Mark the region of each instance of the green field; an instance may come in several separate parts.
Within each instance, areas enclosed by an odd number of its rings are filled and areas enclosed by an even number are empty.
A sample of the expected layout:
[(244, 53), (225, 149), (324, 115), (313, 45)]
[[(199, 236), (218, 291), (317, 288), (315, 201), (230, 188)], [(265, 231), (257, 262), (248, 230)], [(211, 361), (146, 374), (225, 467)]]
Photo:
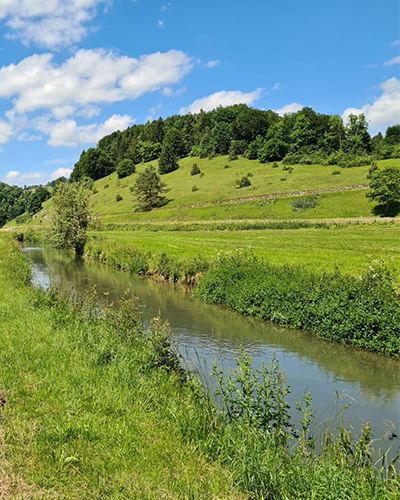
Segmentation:
[(391, 261), (398, 267), (400, 262), (400, 228), (397, 223), (392, 225), (348, 226), (332, 229), (310, 229), (239, 231), (218, 231), (174, 232), (116, 231), (93, 233), (96, 237), (111, 242), (115, 241), (119, 244), (133, 244), (141, 250), (157, 254), (165, 252), (170, 256), (178, 258), (202, 256), (209, 259), (221, 252), (233, 251), (237, 249), (249, 250), (277, 265), (290, 264), (302, 264), (311, 269), (321, 271), (334, 270), (336, 265), (344, 272), (358, 274), (372, 261), (380, 259)]

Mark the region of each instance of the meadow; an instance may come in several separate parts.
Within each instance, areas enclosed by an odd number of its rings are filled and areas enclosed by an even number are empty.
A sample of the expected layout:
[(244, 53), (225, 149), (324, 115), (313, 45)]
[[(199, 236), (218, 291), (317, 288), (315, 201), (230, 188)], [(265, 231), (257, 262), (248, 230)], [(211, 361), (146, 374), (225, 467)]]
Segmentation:
[[(182, 158), (179, 169), (162, 177), (169, 190), (166, 196), (170, 201), (166, 206), (145, 213), (135, 212), (136, 199), (131, 189), (138, 174), (150, 164), (143, 163), (136, 166), (136, 173), (121, 179), (114, 173), (95, 182), (91, 203), (93, 215), (102, 222), (121, 222), (173, 221), (257, 219), (292, 219), (375, 218), (374, 205), (366, 197), (368, 166), (348, 168), (338, 168), (334, 166), (312, 165), (294, 165), (290, 174), (280, 162), (276, 169), (270, 164), (262, 164), (255, 160), (249, 160), (245, 158), (229, 161), (227, 156), (221, 156), (210, 159), (202, 159), (195, 157)], [(291, 204), (301, 194), (320, 191), (316, 208), (301, 211), (293, 211)], [(240, 189), (236, 187), (236, 181), (248, 173), (252, 185)], [(380, 167), (399, 164), (399, 160), (384, 160), (377, 162)], [(197, 163), (202, 173), (193, 177), (190, 173), (193, 163)], [(51, 200), (44, 203), (45, 210), (51, 208)], [(332, 171), (339, 171), (339, 175), (332, 175)], [(157, 166), (157, 161), (150, 163)], [(118, 195), (122, 199), (116, 201)], [(228, 203), (232, 199), (236, 203)], [(197, 190), (192, 191), (194, 185)]]
[(234, 251), (238, 249), (250, 252), (275, 265), (302, 265), (311, 270), (319, 272), (334, 271), (337, 267), (343, 272), (358, 276), (371, 262), (378, 260), (386, 260), (396, 268), (400, 261), (399, 228), (397, 223), (385, 225), (376, 224), (353, 226), (348, 226), (319, 229), (312, 228), (294, 229), (234, 231), (205, 231), (200, 229), (196, 231), (111, 231), (91, 232), (93, 241), (89, 240), (88, 249), (89, 254), (91, 246), (101, 247), (106, 253), (107, 247), (114, 245), (130, 245), (144, 252), (149, 252), (154, 256), (165, 252), (170, 258), (180, 259), (200, 257), (210, 261), (220, 253)]

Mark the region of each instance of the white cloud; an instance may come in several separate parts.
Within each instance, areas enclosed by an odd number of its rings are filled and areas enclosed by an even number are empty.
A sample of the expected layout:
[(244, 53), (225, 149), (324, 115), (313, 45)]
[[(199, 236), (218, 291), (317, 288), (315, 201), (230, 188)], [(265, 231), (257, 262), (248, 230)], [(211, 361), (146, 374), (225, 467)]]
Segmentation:
[(26, 132), (22, 132), (24, 133), (19, 134), (17, 138), (18, 141), (25, 142), (30, 142), (42, 140), (43, 137), (40, 135), (30, 134)]
[(372, 104), (367, 104), (360, 108), (347, 108), (342, 115), (344, 120), (346, 122), (350, 114), (365, 114), (366, 118), (370, 125), (370, 129), (372, 133), (385, 130), (387, 126), (390, 126), (399, 123), (400, 111), (400, 80), (394, 77), (381, 84), (382, 95), (376, 98)]
[(399, 46), (400, 44), (400, 39), (399, 39), (397, 40), (396, 40), (389, 45), (393, 46)]
[(147, 116), (145, 121), (153, 121), (155, 117), (158, 110), (162, 108), (162, 104), (159, 104), (158, 106), (150, 108), (149, 110), (150, 114), (151, 115)]
[(70, 174), (72, 173), (72, 169), (66, 168), (60, 168), (50, 174), (51, 180), (55, 180), (59, 178), (60, 177), (64, 177), (69, 178)]
[(49, 117), (42, 117), (31, 122), (40, 131), (49, 135), (48, 145), (55, 147), (75, 147), (82, 143), (97, 143), (99, 139), (117, 130), (124, 130), (135, 121), (130, 115), (117, 115), (115, 114), (101, 124), (95, 124), (79, 126), (75, 120), (68, 119), (57, 122), (50, 121)]
[(165, 25), (163, 20), (159, 20), (158, 22), (158, 26), (162, 28), (165, 28)]
[(384, 62), (383, 65), (384, 66), (389, 66), (397, 64), (400, 64), (400, 56), (397, 56), (389, 60)]
[(60, 168), (52, 172), (34, 172), (22, 173), (18, 171), (10, 171), (5, 175), (4, 181), (10, 184), (22, 186), (27, 185), (34, 184), (36, 185), (41, 184), (45, 184), (51, 180), (55, 180), (62, 176), (68, 178), (73, 170), (69, 168)]
[(202, 108), (205, 111), (210, 111), (220, 106), (224, 107), (236, 104), (244, 103), (245, 104), (250, 105), (255, 101), (261, 97), (262, 89), (258, 89), (250, 93), (244, 93), (240, 91), (223, 91), (217, 92), (209, 96), (194, 101), (190, 106), (181, 108), (179, 114), (185, 114), (190, 112), (194, 114), (199, 112)]
[(179, 96), (185, 93), (186, 91), (186, 87), (182, 87), (177, 89), (176, 90), (170, 87), (166, 87), (161, 91), (163, 95), (168, 97), (173, 96)]
[(219, 60), (211, 60), (207, 62), (206, 65), (209, 68), (213, 68), (219, 65), (221, 61)]
[(32, 42), (44, 47), (51, 48), (70, 45), (79, 42), (86, 36), (88, 31), (87, 24), (95, 18), (98, 6), (111, 4), (113, 0), (0, 0), (0, 19), (5, 22), (10, 31), (6, 36), (13, 39), (20, 39), (26, 46)]
[(5, 144), (10, 141), (12, 134), (13, 136), (13, 130), (12, 126), (8, 123), (2, 120), (0, 120), (0, 144)]
[(281, 84), (283, 83), (278, 82), (274, 84), (273, 89), (274, 90), (279, 90), (285, 87)]
[(278, 115), (283, 116), (286, 114), (293, 113), (300, 111), (304, 106), (298, 103), (294, 102), (294, 103), (289, 104), (282, 107), (283, 108), (272, 110), (275, 111)]
[(172, 5), (169, 1), (167, 4), (162, 6), (161, 9), (162, 12), (167, 10), (171, 10), (172, 9)]
[(147, 92), (159, 90), (179, 82), (192, 68), (192, 58), (180, 51), (174, 49), (164, 53), (159, 52), (134, 58), (123, 56), (102, 49), (78, 50), (74, 55), (59, 66), (54, 63), (52, 54), (31, 55), (17, 64), (11, 64), (0, 69), (0, 98), (14, 98), (14, 110), (19, 114), (49, 108), (57, 119), (61, 119), (83, 110), (93, 109), (93, 105), (104, 103), (112, 103), (128, 99), (135, 99)]

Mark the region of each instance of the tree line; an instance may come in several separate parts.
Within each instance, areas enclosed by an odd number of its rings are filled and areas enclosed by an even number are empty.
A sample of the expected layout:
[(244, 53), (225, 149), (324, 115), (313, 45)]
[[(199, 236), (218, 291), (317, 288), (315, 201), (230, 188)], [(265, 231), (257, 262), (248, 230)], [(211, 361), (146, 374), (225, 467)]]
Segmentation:
[(142, 162), (159, 161), (159, 174), (166, 174), (178, 168), (179, 159), (189, 155), (203, 158), (229, 154), (231, 160), (241, 155), (251, 159), (257, 159), (263, 163), (283, 160), (285, 164), (325, 164), (346, 167), (369, 164), (372, 159), (400, 158), (400, 124), (388, 127), (384, 136), (381, 132), (372, 138), (368, 131), (368, 124), (364, 115), (350, 115), (347, 123), (338, 115), (319, 114), (309, 107), (282, 117), (272, 110), (267, 111), (251, 108), (243, 103), (207, 112), (201, 111), (197, 114), (176, 115), (129, 127), (124, 131), (117, 131), (101, 139), (96, 147), (83, 151), (70, 176), (73, 181), (89, 178), (96, 180), (117, 171), (119, 176), (123, 177), (134, 172), (134, 166)]
[(15, 186), (11, 186), (0, 182), (0, 228), (8, 222), (25, 214), (29, 217), (42, 209), (42, 203), (51, 197), (50, 190), (42, 186), (37, 186), (33, 188), (22, 188)]

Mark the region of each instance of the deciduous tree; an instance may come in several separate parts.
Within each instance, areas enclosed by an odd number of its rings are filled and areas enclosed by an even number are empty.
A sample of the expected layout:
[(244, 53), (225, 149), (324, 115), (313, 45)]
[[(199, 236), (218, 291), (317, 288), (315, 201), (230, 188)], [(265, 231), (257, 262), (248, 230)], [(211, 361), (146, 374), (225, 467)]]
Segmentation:
[(71, 249), (75, 251), (77, 255), (82, 255), (87, 238), (87, 228), (89, 220), (89, 202), (90, 192), (80, 183), (70, 183), (66, 184), (62, 183), (53, 197), (53, 214), (52, 212), (50, 223), (46, 232), (46, 241), (55, 248), (62, 249)]

